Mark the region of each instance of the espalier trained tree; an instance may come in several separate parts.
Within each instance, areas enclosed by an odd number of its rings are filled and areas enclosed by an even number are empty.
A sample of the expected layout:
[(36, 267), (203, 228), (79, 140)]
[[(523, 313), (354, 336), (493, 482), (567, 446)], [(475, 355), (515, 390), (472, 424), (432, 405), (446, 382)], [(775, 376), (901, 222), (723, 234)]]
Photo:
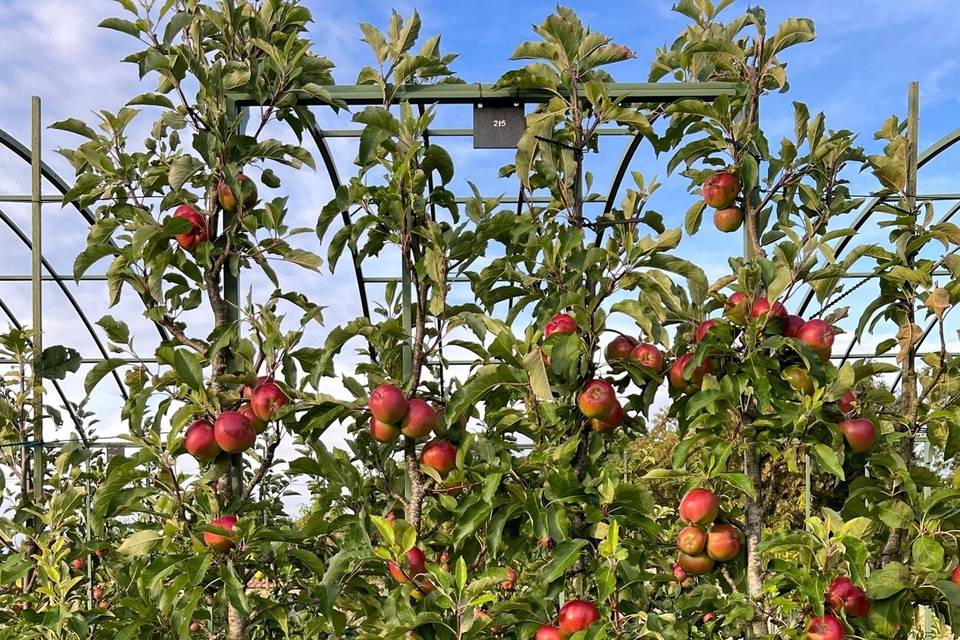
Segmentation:
[[(330, 92), (332, 62), (313, 53), (304, 35), (311, 13), (293, 0), (120, 2), (127, 14), (102, 25), (132, 35), (146, 47), (128, 57), (157, 86), (116, 113), (101, 112), (100, 132), (75, 119), (53, 125), (88, 138), (66, 154), (78, 172), (69, 199), (99, 207), (75, 274), (106, 258), (109, 302), (133, 298), (165, 333), (153, 365), (123, 370), (130, 397), (122, 411), (135, 450), (81, 476), (78, 449), (66, 449), (47, 480), (52, 497), (41, 519), (12, 530), (34, 544), (0, 565), (0, 638), (337, 638), (561, 640), (720, 638), (908, 638), (920, 603), (949, 623), (960, 609), (955, 488), (914, 455), (922, 433), (949, 462), (960, 447), (955, 362), (946, 355), (944, 318), (958, 298), (957, 285), (937, 286), (934, 273), (959, 271), (960, 229), (927, 213), (914, 199), (909, 138), (896, 118), (883, 127), (884, 153), (866, 157), (850, 131), (832, 129), (797, 102), (795, 131), (774, 149), (759, 125), (764, 95), (787, 89), (784, 50), (814, 38), (812, 22), (793, 18), (769, 32), (761, 8), (725, 22), (718, 15), (731, 2), (681, 1), (676, 7), (692, 24), (654, 59), (650, 80), (732, 81), (742, 92), (710, 103), (689, 99), (654, 108), (626, 104), (609, 93), (610, 67), (635, 55), (559, 6), (512, 55), (523, 63), (499, 78), (500, 88), (538, 88), (553, 97), (530, 112), (514, 162), (499, 171), (521, 185), (521, 206), (509, 209), (478, 191), (461, 207), (452, 190), (454, 160), (427, 136), (437, 110), (404, 102), (402, 85), (459, 82), (437, 36), (422, 38), (420, 17), (392, 14), (386, 30), (360, 25), (374, 61), (356, 81), (379, 88), (381, 103), (352, 113), (361, 130), (354, 175), (320, 211), (315, 229), (291, 228), (275, 165), (314, 166), (306, 149), (267, 137), (280, 121), (298, 137), (317, 123), (297, 99), (305, 95), (342, 109)], [(601, 126), (624, 126), (653, 147), (693, 195), (683, 226), (688, 235), (746, 230), (746, 256), (731, 250), (730, 274), (713, 283), (677, 250), (685, 232), (650, 207), (659, 184), (637, 173), (621, 204), (595, 217), (585, 211), (594, 179), (585, 160), (598, 149)], [(328, 246), (327, 264), (395, 256), (402, 271), (374, 312), (329, 331), (322, 347), (306, 341), (321, 319), (321, 286), (287, 289), (272, 264), (281, 261), (318, 271), (322, 260), (306, 248), (319, 240)], [(878, 351), (900, 348), (897, 367), (862, 360), (837, 367), (829, 360), (844, 309), (844, 272), (873, 260), (881, 294), (863, 313), (858, 335), (886, 320), (900, 328)], [(837, 479), (838, 495), (799, 532), (770, 527), (782, 475), (802, 477), (804, 459)], [(846, 245), (856, 238), (839, 220), (859, 206), (846, 178), (868, 166), (889, 192), (890, 248)], [(658, 393), (669, 389), (673, 457), (641, 476), (630, 466)], [(940, 334), (941, 351), (919, 370), (915, 349), (927, 315)], [(118, 355), (139, 356), (128, 326), (108, 316), (101, 321)], [(292, 481), (308, 485), (310, 502), (295, 520), (280, 502)], [(275, 287), (240, 300), (236, 280), (257, 272)], [(452, 351), (472, 354), (477, 364), (453, 381), (445, 364)], [(327, 448), (323, 432), (336, 422), (348, 426), (347, 448)], [(895, 370), (903, 375), (900, 397), (877, 388), (875, 378)], [(128, 140), (148, 109), (160, 114), (140, 146)], [(92, 369), (86, 389), (128, 361), (118, 357)], [(77, 511), (89, 498), (91, 543), (85, 544)], [(233, 105), (236, 95), (256, 102), (248, 123)], [(283, 469), (276, 453), (284, 439), (298, 451)], [(797, 316), (808, 291), (821, 309)], [(350, 348), (361, 356), (353, 370), (341, 370)], [(702, 217), (713, 214), (715, 230), (700, 230)], [(632, 336), (612, 328), (633, 321)], [(17, 522), (33, 512), (25, 498)], [(336, 399), (319, 390), (340, 384)], [(352, 224), (332, 229), (345, 213)]]

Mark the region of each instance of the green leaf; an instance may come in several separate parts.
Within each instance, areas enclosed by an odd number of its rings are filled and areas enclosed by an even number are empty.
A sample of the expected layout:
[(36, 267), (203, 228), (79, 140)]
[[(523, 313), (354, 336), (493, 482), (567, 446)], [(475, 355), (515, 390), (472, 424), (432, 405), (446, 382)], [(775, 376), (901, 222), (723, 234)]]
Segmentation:
[(923, 536), (916, 539), (912, 545), (911, 549), (911, 553), (914, 564), (925, 569), (932, 571), (939, 571), (943, 569), (945, 554), (943, 546), (936, 540), (930, 537)]
[(246, 597), (244, 584), (242, 585), (233, 568), (232, 562), (228, 562), (221, 567), (220, 575), (224, 585), (228, 599), (232, 606), (240, 612), (245, 615), (249, 612), (249, 605)]
[(578, 538), (562, 542), (554, 549), (552, 559), (545, 567), (543, 571), (543, 583), (550, 583), (561, 578), (565, 573), (579, 558), (581, 549), (587, 545), (587, 540)]
[(452, 159), (448, 152), (440, 146), (434, 145), (430, 145), (424, 153), (422, 165), (422, 169), (426, 172), (436, 171), (440, 176), (442, 184), (446, 184), (450, 182), (454, 175), (454, 167)]
[(138, 38), (142, 30), (133, 22), (114, 17), (110, 17), (101, 21), (98, 26), (102, 28), (109, 29), (122, 32)]
[(821, 468), (842, 480), (845, 478), (841, 459), (837, 452), (827, 445), (822, 443), (817, 443), (810, 450), (811, 457), (815, 459)]
[(453, 393), (446, 407), (445, 416), (448, 424), (453, 424), (462, 417), (467, 410), (478, 405), (485, 395), (501, 385), (523, 384), (514, 368), (506, 365), (486, 365), (477, 370), (464, 384)]
[(137, 531), (125, 539), (117, 550), (118, 553), (129, 556), (142, 556), (147, 555), (153, 551), (160, 543), (164, 539), (164, 535), (162, 531), (148, 529)]
[(88, 269), (94, 264), (103, 258), (117, 253), (117, 249), (112, 245), (106, 242), (88, 245), (76, 258), (74, 262), (73, 272), (75, 281), (79, 282)]
[(546, 401), (552, 401), (553, 397), (549, 381), (543, 359), (539, 350), (535, 348), (528, 353), (523, 359), (523, 366), (528, 376), (531, 388), (538, 399)]
[(95, 323), (105, 330), (107, 336), (112, 342), (120, 344), (127, 344), (130, 339), (130, 332), (126, 323), (117, 320), (108, 314)]
[(53, 380), (63, 380), (67, 373), (73, 373), (78, 370), (81, 362), (81, 356), (76, 350), (58, 345), (43, 349), (40, 360), (40, 369), (36, 372), (41, 378)]
[(177, 374), (179, 380), (195, 391), (200, 391), (204, 387), (203, 376), (203, 368), (199, 356), (185, 349), (177, 349), (174, 353), (174, 368)]
[(892, 596), (912, 586), (910, 581), (911, 573), (910, 568), (898, 562), (892, 562), (871, 574), (867, 581), (867, 592), (872, 599), (881, 600)]
[(74, 118), (69, 118), (51, 124), (49, 128), (65, 131), (86, 137), (92, 140), (98, 139), (97, 133), (81, 120)]
[(688, 210), (685, 216), (684, 227), (688, 235), (693, 235), (697, 233), (701, 224), (704, 211), (707, 205), (702, 199), (698, 199)]
[(84, 389), (86, 394), (89, 395), (99, 382), (104, 377), (121, 366), (125, 365), (125, 360), (118, 358), (110, 358), (97, 363), (86, 375), (84, 381)]

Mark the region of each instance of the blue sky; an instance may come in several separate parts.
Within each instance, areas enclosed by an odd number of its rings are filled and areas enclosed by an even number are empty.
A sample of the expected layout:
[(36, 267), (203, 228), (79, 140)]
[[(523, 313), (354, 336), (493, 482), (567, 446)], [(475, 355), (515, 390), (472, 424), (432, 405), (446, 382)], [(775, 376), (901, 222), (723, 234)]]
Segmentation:
[[(889, 114), (905, 112), (907, 83), (919, 79), (922, 93), (921, 147), (960, 126), (960, 14), (951, 0), (810, 0), (803, 2), (776, 0), (766, 3), (770, 25), (795, 14), (816, 21), (818, 41), (790, 50), (787, 56), (791, 93), (769, 99), (762, 110), (763, 123), (773, 141), (792, 130), (791, 100), (806, 101), (812, 112), (825, 110), (829, 127), (854, 129), (868, 149), (877, 150), (871, 134)], [(44, 124), (70, 116), (93, 120), (92, 112), (100, 108), (117, 109), (129, 97), (154, 87), (140, 85), (134, 67), (119, 62), (137, 44), (126, 36), (95, 27), (103, 17), (119, 14), (119, 6), (105, 0), (0, 0), (0, 127), (24, 141), (29, 140), (29, 96), (36, 93), (44, 99)], [(491, 82), (514, 65), (507, 58), (518, 42), (532, 37), (530, 26), (552, 10), (553, 3), (527, 0), (389, 2), (376, 0), (343, 1), (305, 0), (317, 20), (311, 32), (316, 51), (335, 61), (337, 82), (352, 85), (361, 66), (372, 61), (356, 25), (362, 21), (384, 26), (392, 6), (407, 16), (416, 7), (422, 15), (425, 33), (443, 32), (443, 50), (462, 53), (454, 68), (467, 82)], [(589, 25), (637, 51), (637, 59), (611, 68), (618, 81), (645, 81), (655, 48), (670, 42), (686, 23), (665, 0), (596, 1), (569, 2)], [(318, 302), (330, 305), (326, 329), (310, 337), (319, 342), (328, 329), (360, 313), (351, 273), (345, 270), (331, 276), (290, 271)], [(508, 152), (473, 152), (468, 140), (444, 140), (459, 169), (458, 190), (465, 192), (465, 179), (473, 180), (489, 193), (513, 193), (515, 188), (496, 179), (496, 169), (511, 158)], [(73, 210), (46, 207), (46, 256), (66, 274), (86, 232)], [(324, 173), (284, 174), (297, 224), (311, 225), (331, 191)], [(88, 356), (96, 356), (73, 314), (54, 287), (46, 287), (48, 341), (74, 345)], [(724, 273), (726, 255), (738, 251), (741, 243), (710, 230), (684, 240), (683, 250), (714, 277)], [(953, 150), (921, 172), (921, 192), (960, 192), (960, 151)], [(650, 204), (677, 227), (692, 199), (682, 181), (674, 180)], [(28, 273), (30, 256), (4, 227), (0, 227), (0, 273)], [(29, 168), (0, 151), (0, 193), (26, 193), (29, 182)], [(623, 143), (611, 140), (591, 162), (597, 192), (605, 192)], [(104, 433), (118, 433), (116, 389), (102, 386), (91, 404), (103, 413)], [(108, 312), (100, 285), (71, 286), (93, 320)], [(49, 130), (44, 132), (44, 158), (69, 177), (69, 167), (52, 151), (77, 142), (72, 136)], [(25, 319), (29, 317), (29, 285), (0, 284), (0, 295)], [(669, 183), (664, 163), (647, 150), (639, 154), (632, 168)], [(135, 306), (124, 304), (112, 313), (130, 322), (147, 347), (153, 335)], [(438, 126), (470, 127), (469, 108), (448, 109), (438, 116)], [(333, 145), (342, 174), (351, 173), (352, 140), (338, 140)], [(21, 224), (29, 221), (28, 208), (9, 204), (3, 209)], [(397, 267), (388, 258), (370, 267), (370, 273), (393, 274)], [(336, 119), (324, 112), (321, 117), (326, 126), (348, 126), (349, 115)], [(857, 176), (857, 188), (874, 189), (873, 180)], [(738, 1), (728, 15), (748, 6)], [(277, 128), (273, 135), (289, 136)]]

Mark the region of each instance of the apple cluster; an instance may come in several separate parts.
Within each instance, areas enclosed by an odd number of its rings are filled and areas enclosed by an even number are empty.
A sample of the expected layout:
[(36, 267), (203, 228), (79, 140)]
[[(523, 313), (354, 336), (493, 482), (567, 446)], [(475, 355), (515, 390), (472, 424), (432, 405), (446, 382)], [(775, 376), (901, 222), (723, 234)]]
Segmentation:
[(577, 632), (586, 630), (600, 619), (599, 611), (594, 603), (584, 600), (571, 600), (564, 604), (559, 613), (556, 625), (542, 625), (534, 636), (535, 640), (564, 640)]
[[(222, 411), (212, 424), (207, 418), (196, 419), (187, 429), (184, 438), (184, 449), (203, 465), (223, 454), (240, 454), (254, 445), (258, 434), (263, 432), (278, 410), (289, 402), (287, 395), (272, 378), (261, 375), (255, 388), (244, 386), (242, 393), (243, 399), (235, 409)], [(204, 532), (205, 543), (211, 548), (225, 552), (233, 548), (234, 542), (231, 536), (210, 532)], [(225, 515), (211, 522), (213, 526), (219, 527), (228, 533), (232, 532), (238, 518), (234, 515)]]
[(743, 210), (735, 204), (742, 187), (741, 182), (737, 175), (728, 171), (721, 171), (713, 174), (706, 179), (702, 186), (702, 196), (705, 203), (709, 206), (715, 208), (714, 221), (715, 226), (719, 231), (729, 233), (739, 229), (744, 219)]
[(719, 514), (719, 501), (714, 493), (704, 488), (696, 488), (689, 491), (681, 500), (679, 507), (679, 517), (687, 526), (682, 529), (678, 535), (676, 543), (678, 550), (677, 562), (674, 566), (674, 574), (681, 583), (685, 582), (689, 576), (705, 575), (713, 570), (717, 562), (726, 562), (734, 559), (739, 555), (743, 545), (742, 536), (737, 528), (727, 523), (714, 523)]
[(831, 581), (824, 595), (826, 605), (830, 611), (824, 615), (812, 618), (809, 623), (806, 632), (806, 639), (811, 640), (842, 640), (845, 636), (844, 626), (837, 615), (841, 610), (849, 617), (859, 617), (864, 618), (869, 615), (871, 602), (862, 588), (855, 586), (847, 576), (838, 576)]
[[(725, 321), (734, 327), (744, 327), (750, 323), (756, 323), (767, 335), (777, 335), (796, 340), (808, 347), (824, 362), (830, 361), (835, 334), (830, 324), (820, 318), (806, 319), (789, 313), (782, 303), (761, 298), (754, 300), (744, 292), (734, 292), (727, 299), (724, 309)], [(846, 418), (837, 425), (853, 453), (862, 453), (872, 448), (878, 437), (877, 425), (869, 419), (852, 415), (856, 407), (856, 396), (849, 390), (837, 402), (837, 407)], [(687, 366), (694, 356), (691, 352), (678, 357), (668, 374), (672, 389), (680, 393), (689, 394), (699, 390), (704, 376), (715, 369), (709, 357), (685, 375)], [(789, 364), (780, 372), (789, 385), (801, 394), (810, 395), (814, 393), (814, 384), (807, 369), (800, 364)], [(693, 334), (694, 343), (699, 344), (709, 335), (723, 326), (724, 321), (717, 319), (708, 319), (697, 325)]]
[[(442, 409), (436, 409), (424, 400), (417, 398), (408, 399), (397, 386), (383, 383), (370, 394), (368, 406), (371, 415), (370, 424), (370, 433), (374, 440), (383, 443), (393, 443), (401, 434), (412, 439), (422, 439), (439, 430)], [(450, 441), (438, 438), (426, 443), (421, 452), (420, 463), (444, 476), (456, 467), (457, 447)]]
[[(179, 246), (186, 251), (193, 252), (205, 241), (210, 238), (210, 230), (207, 218), (193, 205), (184, 203), (175, 210), (173, 217), (186, 219), (191, 225), (190, 231), (175, 235), (175, 239)], [(217, 202), (223, 210), (232, 213), (237, 209), (238, 200), (230, 187), (225, 180), (220, 180), (217, 187)], [(257, 201), (258, 197), (257, 187), (253, 181), (243, 174), (238, 174), (237, 180), (243, 195), (243, 209), (251, 209)]]

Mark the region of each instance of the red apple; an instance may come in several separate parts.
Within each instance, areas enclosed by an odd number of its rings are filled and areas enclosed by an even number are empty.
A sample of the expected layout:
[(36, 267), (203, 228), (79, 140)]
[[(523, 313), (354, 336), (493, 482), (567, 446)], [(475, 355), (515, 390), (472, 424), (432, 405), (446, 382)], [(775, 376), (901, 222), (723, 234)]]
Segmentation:
[(690, 555), (680, 552), (677, 557), (677, 561), (687, 574), (691, 576), (699, 576), (708, 574), (715, 568), (715, 561), (705, 553), (694, 555)]
[(711, 527), (707, 534), (706, 550), (709, 557), (717, 561), (724, 562), (734, 559), (740, 552), (742, 545), (742, 540), (740, 532), (737, 528), (729, 524), (723, 523), (719, 523)]
[(871, 605), (871, 602), (862, 588), (858, 587), (853, 587), (844, 602), (844, 610), (848, 617), (868, 617)]
[(574, 334), (577, 330), (577, 325), (576, 320), (570, 315), (565, 313), (561, 313), (556, 315), (547, 322), (543, 331), (545, 339), (554, 334)]
[(558, 620), (558, 626), (562, 634), (570, 635), (579, 631), (585, 630), (600, 619), (600, 615), (596, 606), (591, 602), (583, 600), (571, 600), (564, 604), (559, 613)]
[(189, 630), (194, 633), (200, 632), (203, 628), (201, 623), (197, 620), (193, 620), (189, 626)]
[(622, 424), (624, 413), (622, 405), (617, 402), (612, 412), (608, 416), (601, 418), (597, 418), (591, 419), (591, 426), (593, 430), (602, 433), (609, 433), (613, 431)]
[(851, 580), (845, 576), (837, 576), (832, 580), (827, 589), (825, 595), (825, 601), (832, 610), (837, 611), (843, 608), (845, 600), (850, 593), (854, 586)]
[(233, 454), (242, 452), (250, 448), (256, 440), (256, 432), (250, 421), (238, 411), (224, 411), (216, 420), (214, 424), (214, 433), (217, 444), (225, 452)]
[(223, 552), (228, 552), (236, 545), (232, 535), (233, 530), (237, 520), (236, 515), (225, 515), (212, 521), (211, 525), (222, 529), (226, 531), (226, 535), (208, 531), (203, 532), (203, 538), (208, 547)]
[(453, 443), (445, 440), (433, 440), (425, 445), (422, 451), (420, 460), (422, 464), (435, 470), (442, 476), (448, 473), (455, 468), (456, 464), (457, 448)]
[(654, 374), (659, 374), (662, 370), (664, 366), (664, 359), (662, 353), (655, 345), (647, 343), (638, 343), (632, 350), (630, 354), (630, 359), (635, 362), (641, 367)]
[(394, 441), (400, 436), (400, 429), (398, 426), (382, 422), (371, 416), (370, 423), (370, 431), (373, 438), (376, 442), (389, 443)]
[(956, 585), (960, 586), (960, 566), (953, 569), (950, 576), (950, 580)]
[(82, 571), (86, 568), (87, 564), (86, 558), (81, 556), (73, 559), (70, 563), (71, 569), (78, 572)]
[(716, 210), (714, 214), (714, 222), (715, 226), (719, 231), (727, 233), (733, 232), (739, 229), (744, 219), (744, 214), (741, 208), (734, 206)]
[(798, 338), (800, 328), (807, 322), (802, 317), (793, 314), (789, 314), (784, 324), (784, 329), (783, 333), (784, 337), (793, 338)]
[(401, 424), (401, 429), (404, 435), (411, 438), (421, 438), (425, 437), (435, 430), (439, 429), (439, 415), (430, 404), (420, 399), (415, 398), (408, 401), (408, 411)]
[(408, 411), (408, 402), (399, 388), (389, 384), (385, 384), (378, 387), (371, 393), (368, 405), (371, 414), (380, 421), (392, 424), (399, 424)]
[(719, 514), (719, 505), (717, 496), (709, 490), (702, 488), (696, 488), (689, 491), (682, 499), (679, 506), (679, 516), (685, 523), (705, 525), (713, 522)]
[(852, 390), (847, 390), (837, 401), (837, 406), (840, 412), (846, 415), (850, 415), (854, 411), (857, 398), (855, 394)]
[(426, 569), (426, 557), (422, 550), (416, 547), (412, 547), (406, 554), (406, 566), (403, 570), (395, 563), (391, 561), (388, 564), (389, 571), (394, 579), (399, 583), (406, 583), (424, 573)]
[(742, 326), (746, 324), (748, 311), (750, 304), (750, 299), (744, 292), (734, 292), (728, 297), (724, 308), (724, 312), (728, 320), (735, 325)]
[(712, 366), (709, 360), (705, 360), (691, 372), (689, 379), (684, 377), (684, 370), (687, 365), (694, 357), (694, 353), (688, 353), (679, 357), (669, 371), (669, 379), (671, 387), (679, 392), (689, 394), (698, 391), (701, 387), (704, 376), (712, 371)]
[(518, 576), (515, 570), (510, 567), (507, 571), (507, 576), (505, 580), (500, 583), (500, 588), (506, 591), (512, 591), (515, 587)]
[[(243, 196), (243, 206), (244, 210), (252, 208), (258, 199), (257, 186), (244, 174), (237, 175), (237, 182)], [(218, 201), (220, 205), (224, 210), (232, 212), (236, 209), (238, 200), (229, 185), (224, 179), (219, 181), (217, 191)]]
[(190, 230), (184, 233), (175, 235), (175, 239), (180, 247), (188, 251), (194, 251), (208, 236), (208, 227), (206, 219), (192, 205), (184, 204), (178, 207), (174, 213), (174, 217), (181, 217), (189, 221), (192, 225)]
[(282, 389), (274, 382), (270, 381), (259, 385), (255, 390), (250, 403), (255, 415), (262, 420), (268, 421), (272, 419), (277, 410), (288, 403), (289, 399)]
[(703, 552), (707, 542), (707, 537), (704, 531), (697, 527), (691, 526), (687, 526), (679, 532), (676, 544), (677, 548), (682, 552), (689, 555), (695, 555)]
[(706, 337), (711, 328), (718, 325), (720, 323), (715, 319), (709, 319), (698, 324), (694, 331), (694, 342), (698, 344)]
[(200, 462), (203, 463), (207, 462), (218, 456), (221, 450), (214, 436), (214, 427), (209, 421), (203, 419), (197, 420), (190, 424), (185, 433), (184, 440), (184, 446), (187, 452)]
[(688, 579), (688, 576), (686, 572), (680, 564), (675, 561), (672, 566), (672, 572), (675, 577), (677, 581), (682, 582)]
[(797, 334), (797, 339), (809, 346), (820, 356), (821, 360), (825, 361), (829, 360), (835, 337), (832, 327), (824, 321), (819, 319), (811, 319), (804, 323), (800, 328)]
[(768, 317), (775, 318), (787, 318), (788, 314), (783, 304), (778, 301), (771, 303), (764, 297), (754, 303), (750, 311), (750, 317), (754, 319), (764, 319)]
[(255, 386), (253, 386), (246, 384), (242, 387), (242, 398), (247, 400), (251, 399), (256, 388), (257, 387), (268, 382), (273, 382), (273, 377), (265, 375), (263, 376), (258, 376), (257, 381)]
[(97, 602), (97, 606), (102, 609), (106, 610), (110, 610), (111, 605), (110, 601), (105, 599)]
[(249, 420), (256, 433), (259, 434), (266, 430), (268, 423), (267, 421), (260, 418), (255, 414), (253, 408), (249, 402), (244, 402), (237, 411)]
[(843, 434), (852, 451), (859, 454), (869, 450), (874, 444), (877, 438), (877, 429), (873, 422), (865, 418), (851, 418), (841, 422), (838, 427)]
[(812, 618), (806, 630), (806, 636), (807, 640), (843, 640), (845, 634), (843, 626), (837, 617), (831, 614), (823, 615), (825, 616)]
[(623, 335), (618, 335), (606, 346), (605, 355), (607, 361), (614, 361), (623, 360), (629, 358), (633, 349), (637, 346), (638, 341), (631, 337)]
[(578, 406), (582, 414), (588, 418), (603, 418), (609, 416), (615, 409), (618, 403), (615, 390), (608, 382), (600, 379), (592, 379), (585, 385), (578, 398)]
[(540, 627), (535, 635), (534, 640), (565, 640), (565, 637), (558, 627), (547, 625), (545, 625)]
[(741, 182), (737, 176), (726, 171), (722, 171), (713, 174), (706, 179), (702, 186), (702, 193), (704, 201), (710, 206), (719, 209), (724, 209), (733, 205), (741, 189)]

